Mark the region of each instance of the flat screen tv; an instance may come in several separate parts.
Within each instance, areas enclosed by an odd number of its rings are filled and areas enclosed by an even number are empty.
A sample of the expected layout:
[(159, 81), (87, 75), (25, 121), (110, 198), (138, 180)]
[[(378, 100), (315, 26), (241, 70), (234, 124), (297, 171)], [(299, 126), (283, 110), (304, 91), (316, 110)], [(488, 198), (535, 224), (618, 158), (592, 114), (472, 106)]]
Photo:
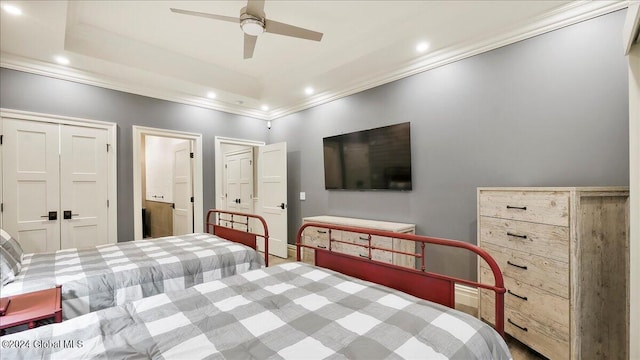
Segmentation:
[(408, 191), (412, 189), (410, 128), (410, 122), (327, 137), (323, 139), (325, 189), (336, 190), (389, 190)]

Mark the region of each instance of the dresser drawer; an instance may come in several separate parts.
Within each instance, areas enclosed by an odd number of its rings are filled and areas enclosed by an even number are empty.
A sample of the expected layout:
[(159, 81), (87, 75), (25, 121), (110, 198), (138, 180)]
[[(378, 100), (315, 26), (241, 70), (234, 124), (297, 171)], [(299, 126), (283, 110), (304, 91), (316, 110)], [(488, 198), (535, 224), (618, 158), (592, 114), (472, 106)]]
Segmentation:
[[(407, 253), (415, 253), (415, 243), (411, 241), (373, 235), (371, 237), (371, 246), (379, 249), (373, 249), (370, 254), (374, 260), (390, 263), (406, 267), (415, 268), (415, 257), (408, 255), (395, 253), (385, 250), (390, 250), (399, 251)], [(367, 234), (344, 231), (341, 236), (341, 241), (368, 246), (369, 239)], [(347, 244), (338, 244), (334, 243), (333, 248), (334, 250), (347, 253), (358, 256), (361, 255), (368, 256), (368, 248), (364, 247), (354, 246)]]
[[(489, 252), (498, 264), (504, 276), (509, 277), (568, 299), (569, 296), (569, 286), (568, 263), (566, 263), (536, 255), (515, 250), (504, 248), (488, 243), (484, 243), (482, 247)], [(487, 274), (489, 283), (493, 283), (493, 276), (484, 261), (480, 261), (480, 269), (484, 268), (488, 270)]]
[(357, 233), (355, 232), (344, 231), (341, 236), (341, 240), (347, 242), (364, 245), (368, 245), (368, 234)]
[[(531, 317), (542, 324), (569, 329), (569, 300), (559, 296), (550, 293), (517, 280), (510, 277), (504, 277), (505, 287), (507, 291), (505, 294), (505, 306), (517, 310), (521, 313)], [(482, 306), (489, 301), (493, 307), (494, 293), (487, 290), (481, 290), (481, 296)], [(493, 277), (489, 269), (485, 268), (481, 268), (480, 278), (482, 283), (487, 283), (491, 284)]]
[[(405, 253), (416, 254), (416, 243), (411, 241), (400, 239), (393, 239), (393, 250), (400, 251)], [(397, 265), (414, 269), (416, 268), (416, 257), (411, 255), (407, 255), (395, 253), (394, 252), (393, 257), (394, 261), (392, 262)]]
[[(371, 239), (371, 243), (373, 247), (376, 247), (384, 249), (388, 249), (393, 250), (393, 240), (388, 237), (382, 237), (373, 235)], [(393, 252), (377, 249), (372, 250), (372, 258), (375, 260), (390, 263), (392, 263), (393, 259)]]
[(542, 224), (506, 219), (481, 216), (479, 234), (481, 244), (490, 243), (500, 247), (504, 247), (542, 256), (547, 257), (564, 262), (568, 262), (569, 254), (569, 228), (561, 226)]
[[(340, 240), (331, 242), (331, 251), (338, 252), (355, 256), (368, 256), (368, 250), (366, 246), (368, 241), (360, 239), (360, 234), (346, 231), (342, 231), (332, 230), (332, 240)], [(363, 245), (365, 246), (358, 246)]]
[[(515, 309), (505, 306), (505, 314), (504, 318), (505, 328), (505, 332), (513, 336), (523, 343), (533, 348), (543, 355), (551, 359), (570, 359), (569, 333), (569, 328), (561, 326), (555, 322), (552, 326), (539, 322), (527, 315)], [(482, 301), (480, 312), (480, 316), (491, 324), (495, 324), (495, 308), (493, 296), (487, 296), (486, 300)]]
[(568, 226), (569, 222), (569, 198), (568, 193), (564, 192), (509, 191), (488, 191), (481, 191), (479, 195), (479, 212), (480, 216), (484, 216), (540, 223), (562, 226)]
[[(329, 249), (329, 230), (327, 229), (310, 226), (304, 229), (304, 233), (302, 237), (302, 243), (305, 245), (324, 248)], [(302, 261), (311, 264), (315, 264), (315, 251), (311, 249), (306, 248), (302, 248)], [(333, 233), (332, 236), (336, 236)]]
[[(339, 252), (355, 256), (365, 257), (369, 257), (369, 236), (366, 234), (345, 231), (341, 233), (340, 238), (334, 237), (332, 238), (340, 240), (343, 242), (332, 242), (332, 251)], [(371, 236), (371, 246), (387, 249), (392, 249), (392, 239), (387, 237), (382, 237), (373, 235), (375, 236)], [(371, 256), (374, 260), (392, 263), (392, 252), (376, 249), (375, 249), (371, 251)]]

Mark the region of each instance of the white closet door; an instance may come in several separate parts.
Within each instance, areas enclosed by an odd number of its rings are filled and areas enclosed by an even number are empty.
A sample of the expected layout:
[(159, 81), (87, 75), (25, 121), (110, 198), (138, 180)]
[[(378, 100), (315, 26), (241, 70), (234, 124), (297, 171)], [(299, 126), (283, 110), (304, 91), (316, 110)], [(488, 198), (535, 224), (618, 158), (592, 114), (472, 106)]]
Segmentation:
[(225, 154), (225, 182), (227, 210), (248, 213), (253, 213), (253, 154), (251, 148), (240, 152), (236, 152)]
[[(3, 118), (3, 190), (4, 198), (3, 225), (6, 231), (18, 240), (26, 253), (53, 251), (60, 249), (60, 222), (61, 216), (59, 198), (59, 125), (55, 124), (14, 119)], [(52, 216), (49, 221), (50, 211)]]
[(60, 125), (60, 190), (61, 248), (75, 248), (90, 247), (108, 243), (108, 217), (107, 196), (108, 192), (107, 139), (107, 131), (103, 129)]
[(190, 142), (185, 140), (174, 146), (173, 153), (173, 202), (174, 206), (173, 213), (173, 235), (180, 235), (193, 233), (193, 205), (191, 201), (192, 193), (192, 173), (190, 152), (191, 154)]

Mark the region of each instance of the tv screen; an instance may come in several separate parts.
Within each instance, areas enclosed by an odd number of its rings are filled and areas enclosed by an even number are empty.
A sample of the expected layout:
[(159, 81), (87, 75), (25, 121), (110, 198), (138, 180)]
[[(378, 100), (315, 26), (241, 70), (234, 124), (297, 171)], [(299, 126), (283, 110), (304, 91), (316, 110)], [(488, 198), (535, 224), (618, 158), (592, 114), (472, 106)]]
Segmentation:
[(356, 190), (412, 190), (410, 129), (410, 122), (344, 134), (323, 138), (325, 189)]

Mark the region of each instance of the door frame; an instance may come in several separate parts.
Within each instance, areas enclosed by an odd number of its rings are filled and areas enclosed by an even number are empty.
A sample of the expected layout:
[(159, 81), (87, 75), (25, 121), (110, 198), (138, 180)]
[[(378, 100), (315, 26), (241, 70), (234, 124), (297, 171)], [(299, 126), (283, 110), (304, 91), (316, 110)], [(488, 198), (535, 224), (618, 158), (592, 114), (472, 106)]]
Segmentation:
[[(222, 152), (222, 144), (229, 144), (249, 146), (253, 147), (266, 145), (266, 143), (262, 141), (258, 141), (225, 137), (220, 136), (216, 136), (215, 139), (214, 152), (215, 160), (215, 200), (214, 204), (217, 209), (222, 209), (224, 205), (223, 178), (223, 172), (224, 158)], [(257, 198), (255, 193), (254, 196), (254, 214), (255, 212), (255, 202), (257, 201), (260, 194), (259, 193)], [(255, 175), (254, 180), (255, 182)]]
[(640, 32), (640, 3), (632, 4), (628, 7), (623, 32), (623, 41), (628, 68), (629, 88), (629, 132), (630, 188), (629, 211), (630, 226), (629, 233), (629, 259), (630, 269), (628, 293), (630, 297), (628, 304), (630, 310), (629, 317), (629, 336), (627, 340), (629, 345), (629, 359), (640, 358), (640, 344), (631, 340), (640, 336), (640, 314), (638, 310), (640, 303), (640, 249), (640, 207), (640, 104), (638, 97), (640, 93), (640, 41), (637, 36)]
[(202, 134), (133, 125), (132, 127), (133, 137), (133, 165), (134, 229), (134, 240), (138, 240), (142, 239), (142, 196), (141, 165), (140, 167), (142, 137), (147, 135), (174, 138), (193, 141), (193, 150), (194, 156), (193, 169), (193, 192), (194, 200), (193, 211), (194, 231), (199, 232), (204, 232), (203, 188), (203, 163)]
[(108, 178), (108, 185), (107, 194), (109, 203), (107, 224), (107, 238), (108, 243), (117, 243), (117, 217), (118, 213), (117, 192), (117, 125), (116, 123), (80, 118), (48, 114), (1, 108), (0, 109), (0, 118), (11, 118), (30, 121), (54, 123), (61, 125), (68, 125), (103, 129), (107, 131), (107, 139), (108, 151), (107, 156)]

